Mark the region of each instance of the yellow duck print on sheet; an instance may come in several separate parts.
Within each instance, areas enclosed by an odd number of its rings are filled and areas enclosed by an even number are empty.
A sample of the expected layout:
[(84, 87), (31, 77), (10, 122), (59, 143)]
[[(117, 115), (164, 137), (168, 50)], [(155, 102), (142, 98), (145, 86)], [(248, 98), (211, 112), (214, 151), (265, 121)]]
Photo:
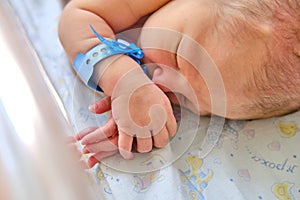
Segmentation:
[(290, 190), (292, 186), (293, 188), (293, 184), (285, 182), (283, 183), (278, 183), (273, 186), (272, 189), (273, 194), (275, 195), (278, 200), (292, 200), (294, 199), (293, 196), (292, 197)]
[(207, 173), (204, 173), (201, 169), (203, 162), (204, 161), (197, 156), (188, 155), (186, 160), (187, 162), (187, 168), (189, 168), (185, 171), (183, 171), (179, 169), (181, 179), (183, 184), (187, 186), (189, 190), (189, 193), (190, 199), (195, 200), (203, 200), (205, 199), (202, 193), (205, 188), (207, 187), (208, 183), (212, 178), (213, 176), (213, 172), (209, 169)]
[(286, 122), (278, 121), (276, 124), (280, 132), (281, 136), (289, 138), (290, 137), (292, 137), (296, 135), (297, 129), (298, 129), (296, 124), (293, 122)]

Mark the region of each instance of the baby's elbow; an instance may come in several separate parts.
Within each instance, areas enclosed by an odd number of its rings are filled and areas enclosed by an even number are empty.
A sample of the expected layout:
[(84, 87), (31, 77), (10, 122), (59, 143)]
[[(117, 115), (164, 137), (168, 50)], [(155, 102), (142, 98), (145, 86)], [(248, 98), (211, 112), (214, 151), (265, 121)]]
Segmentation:
[(60, 41), (64, 48), (66, 48), (69, 36), (70, 36), (69, 28), (74, 22), (72, 19), (72, 11), (77, 8), (73, 5), (71, 5), (75, 3), (71, 3), (74, 1), (70, 1), (64, 8), (59, 19), (58, 26), (58, 37)]
[(79, 3), (77, 3), (78, 1), (73, 0), (65, 6), (61, 14), (58, 25), (58, 36), (61, 43), (64, 49), (68, 56), (70, 61), (73, 61), (78, 53), (85, 52), (91, 48), (99, 43), (96, 37), (90, 29), (90, 24), (104, 24), (99, 17), (93, 13), (85, 10), (81, 8)]

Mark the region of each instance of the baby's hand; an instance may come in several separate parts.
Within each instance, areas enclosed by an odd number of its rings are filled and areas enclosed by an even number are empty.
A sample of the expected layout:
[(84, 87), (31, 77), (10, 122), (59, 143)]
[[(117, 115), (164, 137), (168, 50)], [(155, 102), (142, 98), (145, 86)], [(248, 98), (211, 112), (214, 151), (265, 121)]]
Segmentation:
[(171, 105), (169, 100), (165, 94), (151, 81), (144, 74), (142, 75), (136, 71), (132, 70), (119, 80), (112, 94), (112, 115), (118, 127), (119, 136), (118, 145), (120, 153), (125, 159), (129, 159), (133, 158), (132, 150), (133, 138), (136, 137), (136, 150), (142, 153), (151, 151), (153, 146), (161, 148), (168, 144), (169, 140), (176, 132), (177, 127), (175, 118), (173, 114)]
[[(90, 127), (83, 130), (78, 133), (75, 137), (76, 140), (81, 142), (84, 146), (82, 150), (82, 154), (90, 155), (86, 161), (86, 165), (91, 168), (93, 166), (104, 158), (114, 155), (118, 152), (118, 133), (116, 124), (113, 118), (110, 116), (108, 120), (104, 126), (100, 127)], [(101, 114), (110, 110), (111, 108), (111, 104), (110, 97), (106, 97), (94, 103), (90, 107), (90, 111), (97, 114)]]
[(118, 135), (116, 125), (112, 118), (110, 118), (106, 124), (104, 126), (100, 127), (90, 127), (83, 130), (76, 135), (76, 139), (81, 142), (82, 145), (84, 145), (82, 152), (84, 154), (88, 154), (89, 156), (86, 162), (87, 166), (89, 167), (93, 167), (93, 166), (104, 158), (111, 156), (117, 153), (118, 151)]

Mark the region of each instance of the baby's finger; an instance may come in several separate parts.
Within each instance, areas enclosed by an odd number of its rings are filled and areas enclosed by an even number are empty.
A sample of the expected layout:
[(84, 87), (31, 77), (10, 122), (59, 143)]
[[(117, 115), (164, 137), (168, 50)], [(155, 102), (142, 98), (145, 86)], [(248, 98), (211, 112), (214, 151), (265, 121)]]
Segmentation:
[(168, 110), (167, 111), (167, 118), (166, 127), (169, 134), (169, 136), (170, 138), (174, 136), (176, 134), (177, 130), (177, 125), (175, 117), (173, 113), (172, 109)]
[(99, 128), (100, 127), (89, 127), (87, 128), (86, 128), (82, 130), (76, 135), (75, 134), (75, 138), (78, 142), (80, 140), (87, 135)]
[(89, 168), (90, 168), (85, 160), (79, 160), (78, 164), (79, 164), (80, 169), (85, 170)]
[(99, 162), (101, 160), (99, 160), (93, 156), (91, 156), (87, 159), (86, 164), (88, 168), (91, 168)]
[(84, 169), (83, 170), (88, 168), (88, 167), (85, 161), (81, 159), (82, 155), (81, 151), (80, 150), (76, 144), (75, 143), (71, 143), (67, 145), (69, 150), (72, 151), (69, 153), (72, 153), (75, 157), (76, 160), (78, 160), (78, 165), (80, 169)]
[(133, 157), (133, 153), (131, 151), (132, 149), (133, 137), (121, 131), (119, 131), (119, 137), (118, 141), (119, 151), (121, 155), (124, 159), (132, 159)]
[(66, 136), (66, 143), (69, 144), (76, 143), (77, 141), (75, 137), (73, 136)]
[(113, 118), (110, 118), (104, 126), (97, 129), (90, 133), (86, 135), (82, 138), (81, 143), (84, 145), (90, 144), (97, 143), (101, 141), (105, 140), (108, 138), (114, 136), (112, 135), (117, 135), (118, 131), (117, 132), (117, 127)]
[(114, 151), (118, 149), (118, 137), (116, 134), (115, 136), (110, 138), (107, 140), (102, 141), (98, 143), (90, 144), (86, 145), (83, 149), (82, 151), (84, 154), (91, 153), (96, 153), (104, 151), (105, 152), (110, 151)]
[(117, 151), (119, 150), (114, 150), (116, 151), (104, 152), (100, 152), (89, 157), (87, 161), (85, 162), (87, 162), (87, 166), (90, 168), (91, 168), (98, 163), (103, 159), (110, 156), (114, 155), (119, 152)]
[(136, 150), (141, 153), (146, 153), (151, 151), (152, 149), (152, 139), (151, 137), (149, 138), (137, 138), (137, 141)]
[(164, 127), (158, 134), (154, 135), (153, 136), (153, 145), (158, 148), (162, 148), (166, 146), (168, 144), (169, 140), (169, 135), (168, 131), (166, 127)]
[(72, 152), (69, 153), (73, 153), (71, 154), (75, 155), (76, 159), (80, 160), (80, 159), (82, 155), (82, 154), (78, 147), (75, 143), (71, 143), (67, 145), (68, 149)]
[(92, 112), (96, 114), (101, 114), (110, 110), (111, 110), (111, 97), (107, 96), (103, 98), (91, 104), (90, 103), (89, 110)]

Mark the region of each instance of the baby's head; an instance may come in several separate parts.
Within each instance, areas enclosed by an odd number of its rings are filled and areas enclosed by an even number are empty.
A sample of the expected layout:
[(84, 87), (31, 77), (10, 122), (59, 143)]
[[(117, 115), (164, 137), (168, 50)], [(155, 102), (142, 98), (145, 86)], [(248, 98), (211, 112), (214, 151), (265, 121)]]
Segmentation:
[[(300, 108), (300, 0), (259, 0), (237, 1), (221, 1), (215, 0), (219, 3), (217, 15), (219, 20), (215, 30), (221, 35), (225, 35), (224, 40), (220, 43), (231, 47), (225, 51), (221, 52), (227, 56), (222, 56), (222, 60), (215, 59), (223, 76), (226, 90), (228, 101), (233, 101), (228, 103), (228, 117), (235, 118), (243, 118), (247, 115), (251, 118), (267, 117), (285, 114), (296, 110)], [(225, 75), (228, 70), (232, 70), (232, 75)]]

